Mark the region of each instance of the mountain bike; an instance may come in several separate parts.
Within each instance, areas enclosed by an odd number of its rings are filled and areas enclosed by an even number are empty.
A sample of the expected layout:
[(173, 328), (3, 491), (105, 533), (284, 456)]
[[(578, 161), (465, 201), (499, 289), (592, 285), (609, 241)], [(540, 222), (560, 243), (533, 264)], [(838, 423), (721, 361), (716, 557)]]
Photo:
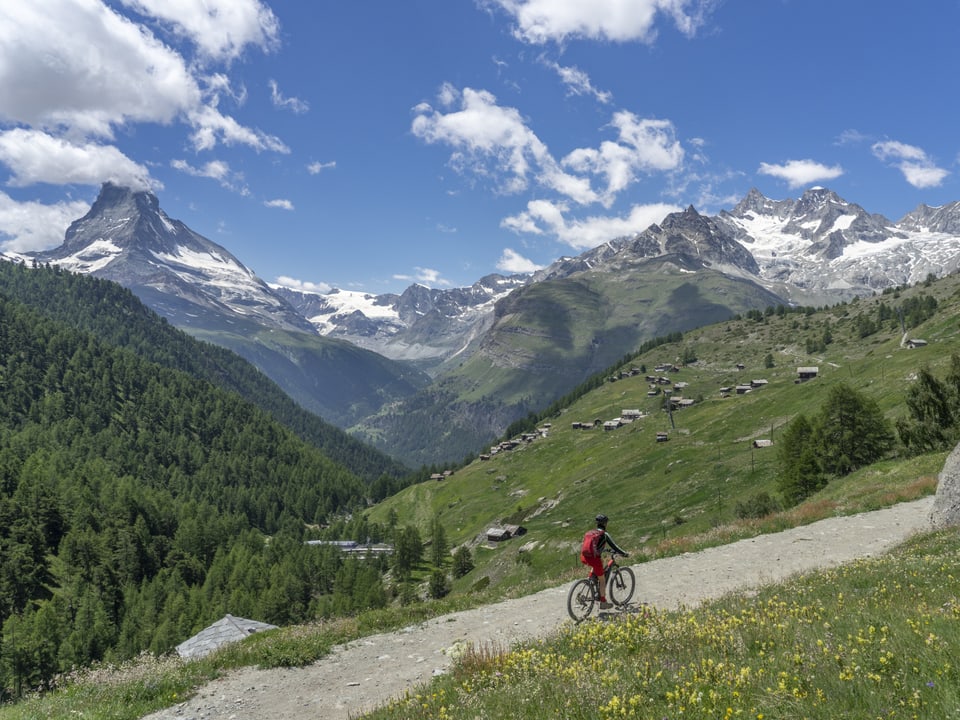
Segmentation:
[[(609, 551), (611, 556), (605, 567), (605, 575), (607, 579), (606, 591), (608, 601), (612, 602), (616, 608), (621, 609), (629, 603), (635, 591), (636, 583), (635, 575), (631, 567), (621, 567), (616, 561), (616, 553)], [(590, 576), (575, 581), (568, 594), (567, 605), (568, 612), (573, 620), (579, 623), (589, 617), (595, 604), (600, 602), (599, 583), (599, 578), (595, 576)]]

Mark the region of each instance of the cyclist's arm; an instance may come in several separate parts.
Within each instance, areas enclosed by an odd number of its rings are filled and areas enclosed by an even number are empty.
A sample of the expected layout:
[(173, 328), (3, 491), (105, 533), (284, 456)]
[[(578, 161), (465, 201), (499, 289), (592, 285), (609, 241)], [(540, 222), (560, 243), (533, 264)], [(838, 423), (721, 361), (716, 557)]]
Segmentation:
[(605, 539), (607, 544), (612, 551), (624, 555), (628, 554), (618, 546), (613, 539), (609, 534), (605, 532)]

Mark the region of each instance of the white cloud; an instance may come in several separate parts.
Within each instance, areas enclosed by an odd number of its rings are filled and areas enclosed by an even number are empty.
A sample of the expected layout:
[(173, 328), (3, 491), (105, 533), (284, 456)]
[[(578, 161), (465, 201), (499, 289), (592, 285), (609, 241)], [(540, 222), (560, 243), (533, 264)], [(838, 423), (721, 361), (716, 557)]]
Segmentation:
[(287, 276), (278, 276), (275, 281), (276, 285), (303, 292), (322, 294), (326, 294), (335, 288), (331, 285), (324, 282), (314, 283), (316, 282), (298, 280)]
[(661, 15), (671, 19), (679, 31), (688, 36), (693, 36), (702, 24), (716, 0), (591, 0), (587, 3), (583, 0), (486, 0), (488, 5), (499, 6), (514, 18), (516, 25), (514, 33), (517, 38), (530, 43), (562, 42), (571, 38), (582, 38), (607, 41), (653, 43), (657, 35), (656, 22)]
[(264, 202), (264, 206), (272, 208), (277, 208), (290, 211), (294, 210), (294, 205), (289, 199), (272, 199)]
[(796, 188), (811, 183), (834, 179), (844, 174), (842, 166), (827, 166), (809, 159), (803, 160), (791, 160), (781, 165), (766, 163), (761, 163), (758, 172), (785, 180), (790, 188)]
[(639, 119), (632, 112), (620, 111), (614, 115), (611, 125), (618, 130), (618, 142), (604, 141), (598, 149), (578, 149), (568, 154), (562, 161), (563, 165), (582, 173), (601, 174), (606, 180), (606, 188), (602, 193), (604, 205), (609, 206), (617, 196), (635, 180), (638, 172), (669, 171), (678, 168), (683, 161), (684, 151), (676, 139), (672, 123), (665, 120)]
[(512, 273), (531, 273), (541, 269), (543, 267), (524, 257), (512, 249), (506, 247), (496, 265), (497, 269), (503, 272)]
[(599, 90), (593, 86), (588, 74), (576, 67), (568, 67), (562, 66), (555, 62), (544, 61), (545, 64), (556, 72), (568, 90), (569, 94), (578, 96), (583, 95), (591, 96), (603, 104), (609, 104), (612, 100), (612, 93)]
[(667, 214), (680, 211), (682, 207), (661, 203), (642, 205), (634, 205), (625, 217), (595, 216), (584, 219), (568, 220), (565, 216), (568, 210), (565, 204), (539, 200), (528, 202), (526, 211), (505, 219), (500, 225), (513, 231), (537, 234), (552, 233), (560, 241), (578, 251), (594, 248), (615, 238), (632, 235), (643, 231), (652, 224), (661, 222)]
[(89, 203), (80, 201), (66, 201), (48, 205), (37, 202), (17, 202), (4, 193), (0, 192), (0, 234), (5, 238), (0, 245), (4, 251), (21, 253), (44, 250), (57, 247), (63, 243), (67, 227), (75, 220), (85, 215), (90, 209)]
[[(497, 191), (505, 194), (525, 191), (533, 183), (580, 204), (601, 203), (609, 207), (618, 194), (636, 180), (638, 173), (675, 170), (683, 161), (683, 152), (669, 121), (640, 119), (631, 113), (622, 111), (614, 114), (610, 125), (618, 130), (617, 140), (604, 142), (599, 149), (587, 148), (574, 150), (558, 163), (545, 145), (527, 125), (517, 109), (498, 105), (496, 97), (487, 91), (465, 88), (462, 92), (445, 83), (440, 93), (440, 104), (453, 109), (445, 113), (425, 104), (416, 106), (411, 132), (428, 143), (447, 144), (453, 149), (449, 164), (460, 172), (467, 172), (492, 181)], [(605, 186), (600, 192), (592, 187), (591, 176), (603, 178)]]
[(307, 165), (307, 170), (312, 175), (320, 174), (323, 170), (336, 168), (336, 161), (331, 161), (327, 162), (313, 162)]
[(32, 2), (0, 2), (0, 120), (50, 130), (62, 130), (68, 134), (112, 138), (114, 126), (132, 122), (169, 123), (179, 114), (201, 102), (201, 91), (183, 58), (154, 37), (149, 31), (119, 15), (98, 0), (36, 0)]
[(279, 32), (279, 22), (269, 7), (257, 0), (121, 0), (123, 4), (142, 14), (155, 18), (172, 27), (176, 33), (187, 38), (195, 44), (203, 55), (213, 59), (229, 61), (238, 57), (249, 44), (268, 51), (277, 46)]
[(170, 164), (174, 169), (192, 176), (212, 179), (218, 181), (221, 186), (245, 196), (249, 194), (249, 190), (244, 183), (242, 174), (232, 170), (227, 162), (220, 160), (209, 161), (198, 167), (193, 166), (183, 159), (173, 159)]
[(439, 271), (430, 268), (414, 267), (416, 272), (412, 275), (406, 274), (397, 274), (393, 275), (393, 279), (419, 283), (429, 287), (440, 285), (448, 286), (451, 284), (448, 280), (444, 279)]
[(270, 79), (269, 83), (271, 90), (271, 99), (275, 107), (288, 108), (296, 114), (301, 114), (306, 113), (309, 109), (309, 104), (306, 102), (297, 98), (288, 98), (283, 96), (279, 89), (277, 82)]
[(138, 189), (156, 189), (159, 185), (149, 180), (149, 170), (124, 156), (116, 147), (88, 142), (75, 144), (65, 139), (52, 136), (42, 131), (17, 128), (0, 133), (0, 162), (11, 168), (12, 176), (8, 183), (15, 187), (25, 187), (36, 183), (97, 185), (107, 180)]
[(231, 174), (228, 162), (218, 160), (210, 161), (199, 167), (194, 167), (184, 160), (176, 159), (171, 161), (171, 167), (196, 177), (204, 177), (223, 181), (228, 180)]
[(931, 158), (921, 148), (896, 141), (882, 141), (872, 145), (871, 150), (878, 159), (899, 169), (908, 183), (914, 187), (919, 189), (939, 186), (949, 173), (947, 170), (937, 167)]
[(456, 102), (457, 108), (445, 114), (423, 104), (417, 107), (412, 126), (413, 133), (427, 142), (447, 144), (456, 149), (451, 161), (458, 168), (471, 170), (479, 175), (502, 176), (500, 191), (505, 192), (518, 192), (527, 189), (533, 165), (543, 165), (551, 162), (547, 148), (526, 125), (516, 108), (500, 107), (494, 95), (486, 91), (465, 88), (462, 93), (447, 83), (441, 89), (439, 101), (442, 106), (451, 108)]
[(215, 106), (203, 105), (189, 110), (187, 116), (194, 130), (190, 137), (196, 151), (211, 150), (221, 141), (226, 145), (246, 145), (255, 150), (266, 150), (286, 154), (290, 152), (289, 148), (278, 138), (240, 124), (232, 117), (221, 114)]
[(834, 144), (839, 146), (850, 145), (854, 145), (869, 141), (869, 136), (855, 129), (846, 129), (840, 133)]
[(200, 150), (213, 148), (218, 141), (230, 144), (245, 144), (257, 150), (288, 151), (280, 139), (244, 126), (216, 109), (220, 95), (228, 91), (235, 100), (243, 98), (230, 91), (228, 78), (220, 72), (202, 76), (200, 67), (189, 58), (158, 39), (144, 22), (156, 19), (188, 34), (204, 51), (221, 58), (233, 58), (248, 44), (268, 47), (276, 33), (269, 10), (254, 0), (131, 0), (125, 4), (153, 17), (135, 19), (122, 15), (101, 0), (36, 0), (0, 3), (0, 122), (43, 131), (78, 142), (91, 138), (113, 140), (116, 129), (139, 123), (170, 124), (179, 120), (193, 127), (193, 145)]

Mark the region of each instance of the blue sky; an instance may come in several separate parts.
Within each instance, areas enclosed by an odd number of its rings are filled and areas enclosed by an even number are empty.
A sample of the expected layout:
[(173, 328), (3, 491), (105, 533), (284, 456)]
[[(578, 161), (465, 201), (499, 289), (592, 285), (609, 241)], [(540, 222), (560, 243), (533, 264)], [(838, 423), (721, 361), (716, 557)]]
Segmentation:
[(960, 2), (951, 0), (914, 3), (870, 0), (349, 0), (345, 2), (290, 0), (12, 0), (0, 2), (0, 250), (21, 251), (57, 247), (69, 222), (83, 215), (106, 180), (154, 190), (167, 214), (224, 246), (266, 281), (308, 288), (400, 292), (413, 281), (440, 288), (469, 285), (487, 273), (527, 271), (643, 228), (688, 204), (709, 215), (732, 207), (752, 186), (774, 199), (796, 197), (813, 184), (826, 186), (868, 210), (896, 220), (921, 203), (937, 205), (960, 200), (958, 98)]

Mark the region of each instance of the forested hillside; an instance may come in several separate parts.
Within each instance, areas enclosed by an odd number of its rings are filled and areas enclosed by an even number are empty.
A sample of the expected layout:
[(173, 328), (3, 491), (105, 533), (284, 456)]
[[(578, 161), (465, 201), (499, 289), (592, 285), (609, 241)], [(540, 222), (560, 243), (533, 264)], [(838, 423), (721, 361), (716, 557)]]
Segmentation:
[[(348, 511), (367, 502), (370, 486), (255, 405), (210, 383), (104, 342), (93, 334), (48, 318), (8, 296), (0, 295), (0, 685), (3, 695), (42, 685), (57, 673), (95, 660), (128, 657), (144, 649), (163, 652), (226, 612), (279, 624), (313, 619), (325, 603), (334, 603), (337, 575), (361, 572), (355, 565), (346, 569), (336, 550), (303, 544), (311, 529), (335, 519), (331, 532), (344, 538), (370, 534), (370, 529), (344, 527)], [(170, 353), (165, 365), (189, 364), (189, 358), (139, 332), (164, 332), (137, 316), (139, 307), (111, 284), (82, 278), (0, 265), (5, 275), (34, 286), (38, 300), (46, 293), (47, 310), (88, 303), (91, 287), (101, 295), (95, 319), (105, 323), (100, 332), (126, 334), (145, 353)], [(383, 602), (378, 571), (371, 566), (362, 598), (347, 595), (336, 600), (340, 612)], [(128, 313), (125, 329), (106, 318), (115, 312)]]
[(144, 305), (132, 292), (115, 283), (48, 267), (27, 267), (21, 264), (0, 262), (0, 294), (34, 308), (43, 315), (77, 329), (89, 331), (107, 344), (125, 348), (154, 363), (191, 374), (226, 390), (235, 392), (267, 411), (305, 440), (319, 448), (333, 460), (344, 465), (363, 478), (371, 482), (383, 476), (396, 479), (407, 472), (401, 464), (300, 407), (271, 380), (249, 363), (225, 348), (196, 340), (173, 326)]

